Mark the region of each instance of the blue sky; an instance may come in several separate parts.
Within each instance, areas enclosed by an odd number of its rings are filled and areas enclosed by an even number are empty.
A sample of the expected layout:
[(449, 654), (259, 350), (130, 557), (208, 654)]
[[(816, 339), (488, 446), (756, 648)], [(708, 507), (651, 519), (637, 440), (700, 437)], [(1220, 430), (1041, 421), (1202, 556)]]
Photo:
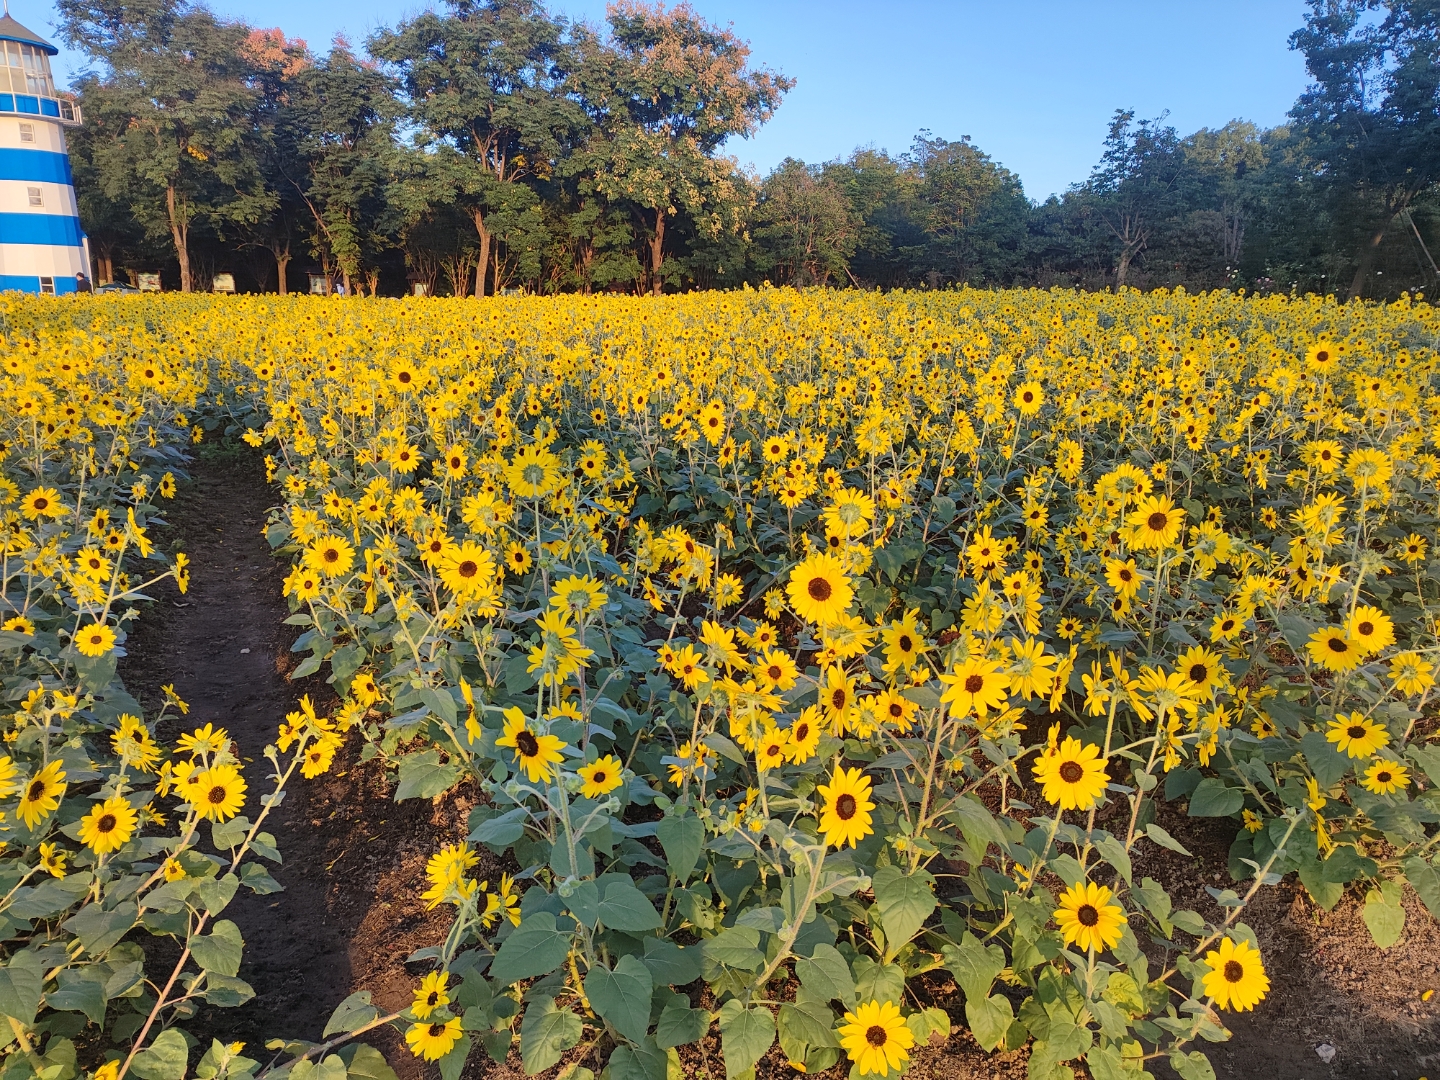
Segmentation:
[[(1116, 107), (1134, 108), (1147, 118), (1169, 109), (1169, 120), (1184, 133), (1244, 117), (1266, 126), (1280, 123), (1307, 79), (1301, 57), (1287, 48), (1287, 35), (1302, 23), (1304, 0), (1207, 0), (1202, 4), (1165, 0), (868, 0), (691, 0), (697, 11), (751, 41), (753, 59), (799, 80), (775, 117), (755, 138), (726, 148), (764, 174), (788, 154), (813, 163), (845, 155), (861, 144), (902, 152), (921, 128), (952, 140), (968, 134), (980, 148), (1021, 176), (1028, 196), (1039, 199), (1084, 179), (1098, 158), (1109, 117)], [(387, 0), (209, 0), (213, 10), (264, 27), (276, 26), (322, 50), (338, 32), (358, 45), (375, 29), (423, 9), (422, 3)], [(11, 0), (12, 15), (38, 33), (53, 35), (56, 16), (50, 0)], [(602, 21), (605, 0), (551, 0), (551, 8), (579, 20)], [(55, 65), (61, 81), (82, 66), (83, 58), (62, 53)]]

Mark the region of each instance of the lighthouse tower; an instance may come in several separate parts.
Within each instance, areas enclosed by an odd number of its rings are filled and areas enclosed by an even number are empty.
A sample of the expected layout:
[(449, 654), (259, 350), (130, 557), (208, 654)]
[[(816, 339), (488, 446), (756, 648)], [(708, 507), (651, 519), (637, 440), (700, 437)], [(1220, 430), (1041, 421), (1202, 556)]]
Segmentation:
[(73, 102), (56, 94), (48, 60), (59, 50), (8, 15), (8, 2), (0, 21), (0, 289), (49, 294), (74, 292), (77, 272), (88, 272), (84, 237), (81, 230), (64, 129), (80, 124), (80, 112)]

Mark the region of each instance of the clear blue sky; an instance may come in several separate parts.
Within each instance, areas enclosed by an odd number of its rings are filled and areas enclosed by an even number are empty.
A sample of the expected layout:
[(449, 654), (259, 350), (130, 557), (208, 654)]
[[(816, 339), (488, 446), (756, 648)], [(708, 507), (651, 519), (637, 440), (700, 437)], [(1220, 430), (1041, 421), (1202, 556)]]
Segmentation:
[[(979, 147), (1020, 176), (1028, 196), (1039, 199), (1084, 179), (1099, 156), (1109, 116), (1116, 107), (1134, 108), (1145, 118), (1167, 111), (1181, 134), (1241, 117), (1268, 126), (1280, 123), (1306, 81), (1302, 58), (1288, 49), (1287, 35), (1301, 24), (1304, 0), (950, 0), (691, 0), (697, 11), (751, 41), (753, 59), (799, 80), (775, 117), (753, 140), (734, 142), (726, 149), (764, 174), (788, 154), (813, 163), (845, 155), (861, 144), (902, 152), (921, 128), (952, 140), (968, 134)], [(263, 27), (277, 26), (321, 51), (340, 32), (358, 46), (374, 30), (422, 9), (414, 0), (209, 0), (213, 9)], [(56, 20), (51, 0), (11, 0), (12, 15), (37, 32), (52, 36)], [(605, 0), (551, 0), (551, 9), (596, 23), (603, 19)], [(81, 58), (63, 53), (55, 64), (62, 81), (81, 66)]]

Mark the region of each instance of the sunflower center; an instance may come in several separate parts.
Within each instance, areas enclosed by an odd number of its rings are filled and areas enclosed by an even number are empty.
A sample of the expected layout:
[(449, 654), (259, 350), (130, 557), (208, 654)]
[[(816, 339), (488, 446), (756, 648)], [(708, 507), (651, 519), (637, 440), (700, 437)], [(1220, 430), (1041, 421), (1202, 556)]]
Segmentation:
[(1205, 682), (1208, 677), (1208, 668), (1202, 663), (1196, 663), (1191, 666), (1188, 673), (1190, 678), (1193, 682), (1200, 683)]
[(1090, 927), (1096, 926), (1100, 920), (1100, 914), (1097, 908), (1093, 905), (1087, 903), (1079, 907), (1076, 912), (1076, 918), (1083, 926)]
[(793, 740), (798, 743), (803, 743), (808, 736), (809, 730), (808, 722), (798, 724), (794, 727), (792, 735)]
[(1328, 362), (1330, 354), (1327, 350), (1319, 350), (1316, 354), (1316, 358), (1317, 362), (1322, 363)]
[(336, 548), (331, 547), (326, 549), (323, 553), (323, 558), (326, 563), (333, 563), (338, 562), (340, 556)]
[(832, 594), (833, 590), (830, 582), (823, 577), (814, 577), (807, 584), (806, 591), (810, 598), (815, 601), (821, 603), (828, 601)]
[(46, 787), (44, 781), (37, 779), (30, 784), (26, 794), (29, 801), (36, 801), (43, 797)]
[(44, 497), (36, 497), (33, 502), (34, 508), (37, 510), (43, 510), (47, 508), (49, 504), (49, 500)]
[(1381, 771), (1376, 774), (1376, 780), (1381, 784), (1387, 784), (1391, 782), (1392, 778), (1392, 774), (1388, 771)]
[(782, 677), (783, 672), (779, 665), (773, 664), (766, 668), (766, 676), (773, 681), (777, 681)]
[(446, 1025), (441, 1023), (434, 1023), (429, 1026), (428, 1033), (431, 1038), (439, 1038), (443, 1036), (446, 1029)]
[(1168, 515), (1159, 511), (1157, 511), (1148, 516), (1147, 523), (1150, 530), (1158, 532), (1163, 531), (1167, 528), (1169, 521)]
[(222, 785), (216, 785), (211, 788), (206, 797), (208, 802), (213, 805), (218, 805), (222, 804), (226, 801), (228, 793), (226, 788)]
[(535, 757), (539, 752), (539, 743), (535, 736), (527, 730), (521, 730), (516, 736), (516, 745), (523, 757)]
[(843, 708), (847, 700), (847, 693), (843, 688), (835, 690), (832, 694), (832, 706), (837, 709)]
[(984, 677), (975, 673), (967, 677), (964, 685), (966, 692), (973, 695), (980, 692), (984, 685)]
[(1349, 738), (1354, 739), (1361, 739), (1365, 737), (1367, 732), (1365, 727), (1358, 725), (1352, 725), (1345, 730)]
[(907, 635), (901, 635), (898, 640), (898, 644), (902, 652), (909, 653), (913, 648), (913, 641), (911, 637)]
[(468, 559), (461, 562), (457, 567), (457, 573), (463, 578), (469, 579), (475, 576), (478, 571), (477, 563), (473, 560)]
[(115, 815), (110, 813), (106, 813), (96, 822), (96, 831), (102, 834), (107, 834), (115, 829), (118, 823)]
[(1348, 653), (1348, 644), (1341, 638), (1332, 636), (1328, 640), (1327, 644), (1329, 649), (1333, 652), (1340, 654)]
[(869, 1045), (876, 1047), (883, 1047), (888, 1040), (888, 1032), (884, 1026), (876, 1024), (869, 1027), (866, 1032), (866, 1040)]
[(902, 706), (897, 702), (892, 702), (888, 708), (889, 715), (894, 718), (899, 718), (903, 716), (904, 710)]
[(1361, 636), (1371, 636), (1375, 631), (1374, 624), (1368, 621), (1358, 623), (1357, 629)]
[(601, 784), (605, 783), (607, 779), (607, 775), (603, 769), (594, 771), (591, 778), (593, 783), (597, 784)]
[(766, 747), (767, 756), (779, 756), (782, 752), (782, 746), (778, 743), (773, 743)]
[(858, 809), (857, 799), (849, 793), (844, 793), (837, 799), (835, 809), (837, 816), (847, 821), (854, 817)]
[(438, 1002), (439, 995), (437, 991), (432, 990), (427, 996), (426, 1003), (430, 1006), (435, 1006)]
[(1077, 761), (1069, 760), (1061, 764), (1058, 771), (1060, 777), (1065, 783), (1074, 784), (1084, 777), (1084, 769)]
[(1243, 965), (1234, 960), (1226, 961), (1223, 970), (1223, 975), (1226, 981), (1233, 984), (1241, 981), (1244, 976), (1244, 970)]

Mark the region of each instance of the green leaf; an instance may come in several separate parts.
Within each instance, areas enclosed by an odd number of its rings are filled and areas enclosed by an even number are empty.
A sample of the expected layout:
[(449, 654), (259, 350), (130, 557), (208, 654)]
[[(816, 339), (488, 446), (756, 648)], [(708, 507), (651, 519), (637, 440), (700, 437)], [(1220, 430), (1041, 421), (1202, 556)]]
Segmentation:
[(245, 943), (238, 927), (230, 920), (220, 920), (213, 924), (211, 934), (193, 937), (189, 943), (192, 955), (202, 969), (215, 971), (226, 976), (237, 976)]
[(45, 1004), (56, 1010), (82, 1012), (93, 1022), (99, 1024), (104, 1022), (107, 1000), (104, 989), (105, 974), (97, 968), (61, 970), (58, 975), (58, 988), (45, 996)]
[(1347, 754), (1339, 752), (1336, 744), (1329, 742), (1324, 733), (1318, 730), (1308, 732), (1301, 738), (1301, 745), (1305, 755), (1305, 759), (1323, 791), (1339, 783), (1350, 769), (1352, 761)]
[(1215, 1080), (1215, 1074), (1212, 1065), (1206, 1056), (1198, 1050), (1185, 1053), (1173, 1051), (1168, 1060), (1171, 1067), (1183, 1080)]
[(760, 932), (751, 927), (731, 927), (712, 938), (705, 939), (701, 944), (702, 954), (708, 960), (728, 967), (746, 970), (758, 970), (764, 963), (765, 958), (758, 948)]
[(945, 945), (942, 951), (945, 964), (964, 993), (967, 1000), (984, 1001), (988, 996), (994, 980), (1005, 966), (1004, 949), (998, 945), (984, 946), (974, 935), (965, 932), (958, 946)]
[(627, 879), (609, 881), (599, 907), (599, 921), (610, 929), (638, 933), (659, 928), (662, 924), (658, 913), (649, 899), (635, 887), (632, 881)]
[(558, 929), (554, 914), (540, 911), (525, 917), (517, 928), (502, 944), (491, 966), (490, 977), (500, 988), (528, 978), (548, 974), (560, 966), (564, 961), (569, 949), (571, 935)]
[(1227, 817), (1239, 812), (1244, 804), (1244, 794), (1240, 789), (1228, 788), (1220, 778), (1208, 777), (1202, 780), (1191, 795), (1188, 813), (1190, 817)]
[(1402, 865), (1407, 879), (1429, 912), (1435, 919), (1440, 920), (1440, 872), (1432, 865), (1419, 856), (1412, 856), (1404, 861)]
[(1401, 889), (1392, 886), (1387, 889), (1372, 889), (1367, 892), (1362, 913), (1362, 917), (1377, 947), (1387, 949), (1396, 944), (1403, 934), (1406, 916), (1401, 901)]
[(134, 901), (126, 901), (117, 906), (114, 911), (103, 911), (100, 904), (89, 904), (65, 921), (62, 926), (76, 935), (86, 951), (96, 956), (103, 954), (117, 944), (134, 925), (138, 918), (138, 909)]
[(864, 956), (853, 963), (857, 998), (861, 1001), (877, 1000), (883, 1002), (888, 1001), (901, 1003), (904, 992), (904, 973), (897, 965), (890, 963), (877, 963)]
[(348, 1077), (352, 1080), (398, 1080), (394, 1070), (390, 1067), (381, 1053), (373, 1047), (362, 1043), (353, 1043), (339, 1050), (339, 1055), (346, 1065)]
[(644, 961), (657, 985), (684, 986), (700, 977), (701, 948), (695, 947), (682, 947), (671, 941), (647, 936), (644, 943)]
[(839, 1045), (834, 1032), (835, 1017), (828, 1006), (812, 1001), (807, 1003), (781, 1004), (778, 1017), (779, 1032), (781, 1039), (787, 1042), (797, 1042), (807, 1046), (832, 1047)]
[(206, 1002), (221, 1008), (234, 1008), (245, 1004), (255, 997), (255, 990), (246, 982), (238, 978), (227, 977), (211, 970), (206, 975), (204, 993)]
[(1145, 834), (1154, 842), (1167, 849), (1189, 857), (1193, 857), (1189, 851), (1181, 844), (1166, 830), (1152, 822), (1145, 828)]
[(795, 965), (796, 974), (803, 986), (818, 999), (825, 1001), (838, 1000), (849, 1009), (854, 1009), (857, 1002), (853, 977), (843, 957), (833, 945), (822, 944), (816, 946), (810, 958), (797, 958)]
[(1095, 843), (1098, 853), (1117, 870), (1125, 880), (1127, 884), (1131, 884), (1133, 873), (1131, 859), (1122, 842), (1113, 836), (1103, 836)]
[(1008, 999), (1001, 997), (971, 997), (967, 996), (965, 1007), (967, 1023), (978, 1044), (986, 1051), (993, 1050), (1002, 1043), (1013, 1020), (1012, 1008)]
[(703, 851), (704, 837), (704, 825), (692, 810), (675, 809), (658, 823), (656, 835), (664, 850), (671, 873), (682, 886), (693, 873)]
[(460, 765), (453, 763), (441, 764), (438, 751), (432, 748), (417, 754), (408, 755), (400, 759), (397, 787), (394, 798), (397, 802), (413, 798), (432, 798), (446, 791), (459, 781), (461, 773)]
[(658, 1021), (655, 1039), (658, 1046), (662, 1048), (676, 1047), (699, 1041), (708, 1030), (710, 1021), (708, 1011), (672, 1004), (663, 1009)]
[(437, 1061), (442, 1080), (459, 1080), (472, 1046), (472, 1039), (468, 1034), (461, 1036), (449, 1052)]
[(322, 1039), (329, 1039), (332, 1035), (351, 1032), (377, 1018), (379, 1013), (372, 1003), (371, 991), (359, 991), (350, 995), (340, 1003), (332, 1013), (322, 1033)]
[(567, 1009), (556, 1008), (553, 997), (541, 996), (530, 1001), (521, 1026), (521, 1054), (525, 1074), (533, 1075), (557, 1063), (566, 1050), (578, 1045), (583, 1035), (583, 1025), (579, 1016)]
[(719, 1023), (727, 1080), (733, 1080), (753, 1067), (768, 1050), (775, 1040), (774, 1020), (768, 1009), (757, 1007), (746, 1008), (738, 1000), (730, 999), (720, 1008)]
[(208, 879), (198, 882), (194, 888), (194, 892), (204, 910), (213, 916), (221, 913), (230, 903), (239, 887), (240, 879), (232, 873), (226, 873), (224, 877)]
[(585, 993), (594, 1011), (634, 1044), (643, 1042), (647, 1032), (653, 983), (649, 971), (640, 959), (632, 955), (621, 957), (613, 972), (598, 964), (590, 969), (584, 980)]
[(41, 959), (34, 952), (21, 952), (13, 956), (8, 965), (0, 970), (0, 1014), (13, 1018), (28, 1027), (33, 1023), (38, 1010), (44, 983), (44, 970)]
[(171, 1028), (161, 1033), (147, 1048), (136, 1055), (129, 1069), (143, 1080), (184, 1080), (188, 1059), (188, 1044), (179, 1029)]
[(886, 939), (886, 961), (892, 959), (916, 934), (938, 904), (933, 892), (934, 877), (923, 869), (906, 876), (898, 867), (888, 866), (877, 869), (872, 877), (873, 887)]

